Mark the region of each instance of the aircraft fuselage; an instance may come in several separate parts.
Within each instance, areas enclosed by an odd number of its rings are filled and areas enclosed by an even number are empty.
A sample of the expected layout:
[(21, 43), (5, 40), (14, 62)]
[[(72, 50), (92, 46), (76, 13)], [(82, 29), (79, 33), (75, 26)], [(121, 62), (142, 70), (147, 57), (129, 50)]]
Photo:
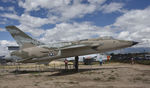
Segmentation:
[(97, 38), (95, 39), (89, 39), (76, 41), (60, 43), (45, 45), (41, 45), (28, 48), (22, 49), (18, 51), (13, 52), (12, 55), (14, 55), (18, 57), (22, 58), (19, 62), (27, 63), (38, 62), (44, 62), (51, 61), (55, 59), (71, 57), (85, 55), (99, 53), (101, 53), (109, 51), (115, 50), (132, 46), (136, 44), (136, 42), (130, 41), (119, 40), (113, 39), (107, 39)]

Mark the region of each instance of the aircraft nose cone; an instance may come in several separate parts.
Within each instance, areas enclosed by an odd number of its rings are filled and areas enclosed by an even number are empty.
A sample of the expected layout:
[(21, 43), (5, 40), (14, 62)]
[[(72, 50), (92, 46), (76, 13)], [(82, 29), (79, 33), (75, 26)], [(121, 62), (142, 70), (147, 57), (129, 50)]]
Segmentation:
[(138, 42), (133, 41), (132, 45), (134, 45), (138, 44)]

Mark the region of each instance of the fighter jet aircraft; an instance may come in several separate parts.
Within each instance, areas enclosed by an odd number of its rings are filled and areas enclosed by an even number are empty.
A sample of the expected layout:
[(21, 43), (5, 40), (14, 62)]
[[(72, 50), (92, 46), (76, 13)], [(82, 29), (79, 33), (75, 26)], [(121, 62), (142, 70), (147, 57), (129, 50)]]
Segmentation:
[[(115, 50), (132, 46), (138, 43), (139, 42), (121, 40), (113, 39), (96, 38), (92, 39), (87, 39), (75, 41), (65, 42), (53, 43), (49, 44), (45, 44), (32, 38), (19, 29), (15, 26), (6, 26), (7, 31), (9, 32), (16, 41), (20, 48), (18, 49), (20, 50), (14, 51), (10, 55), (16, 58), (21, 58), (16, 62), (27, 63), (33, 63), (37, 62), (40, 63), (44, 62), (49, 63), (50, 61), (62, 58), (73, 57), (83, 55), (93, 54), (97, 53), (101, 53), (109, 51)], [(78, 59), (78, 57), (75, 58)]]

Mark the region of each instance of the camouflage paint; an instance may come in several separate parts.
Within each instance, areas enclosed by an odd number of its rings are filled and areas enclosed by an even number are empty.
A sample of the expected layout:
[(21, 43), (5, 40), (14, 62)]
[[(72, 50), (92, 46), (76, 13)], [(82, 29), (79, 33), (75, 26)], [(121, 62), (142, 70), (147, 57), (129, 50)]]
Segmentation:
[(65, 42), (55, 43), (49, 44), (47, 45), (36, 40), (31, 38), (31, 37), (27, 35), (16, 27), (14, 26), (7, 26), (6, 28), (10, 33), (12, 36), (20, 46), (21, 47), (20, 50), (16, 51), (11, 53), (11, 55), (22, 59), (17, 62), (26, 63), (43, 62), (49, 62), (56, 59), (71, 57), (77, 56), (90, 54), (99, 53), (115, 50), (132, 46), (138, 43), (136, 43), (132, 41), (118, 40), (110, 38), (110, 39), (99, 38), (91, 39), (87, 39), (76, 41)]

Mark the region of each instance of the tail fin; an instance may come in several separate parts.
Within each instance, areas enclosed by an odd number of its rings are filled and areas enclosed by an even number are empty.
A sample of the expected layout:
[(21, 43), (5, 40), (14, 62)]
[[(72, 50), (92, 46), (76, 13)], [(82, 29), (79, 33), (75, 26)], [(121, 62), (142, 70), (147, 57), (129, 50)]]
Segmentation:
[[(45, 44), (43, 43), (42, 43), (32, 38), (26, 34), (18, 28), (15, 26), (6, 26), (7, 31), (9, 32), (16, 41), (19, 46), (23, 47), (23, 46), (28, 44), (37, 46), (40, 45)], [(26, 46), (26, 48), (27, 48), (27, 47)]]

